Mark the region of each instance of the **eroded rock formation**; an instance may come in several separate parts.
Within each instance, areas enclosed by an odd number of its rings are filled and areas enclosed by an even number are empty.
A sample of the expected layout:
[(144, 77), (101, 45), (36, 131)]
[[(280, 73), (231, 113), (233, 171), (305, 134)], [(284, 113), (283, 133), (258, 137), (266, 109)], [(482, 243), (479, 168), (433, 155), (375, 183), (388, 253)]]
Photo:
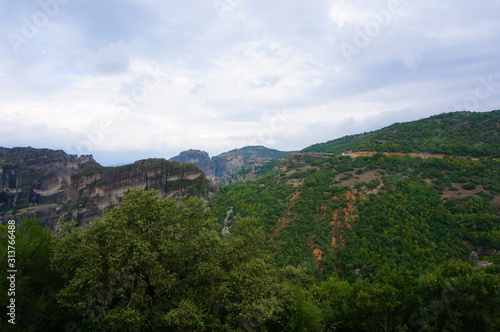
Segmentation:
[(4, 222), (12, 218), (18, 220), (28, 217), (38, 217), (40, 224), (50, 226), (54, 231), (62, 220), (75, 220), (82, 224), (90, 222), (101, 215), (103, 211), (119, 203), (128, 189), (158, 190), (163, 196), (173, 196), (194, 195), (209, 198), (216, 193), (217, 189), (199, 167), (191, 164), (157, 159), (141, 160), (129, 165), (114, 167), (104, 167), (95, 162), (92, 156), (82, 156), (70, 155), (61, 150), (22, 148), (0, 148), (0, 220)]

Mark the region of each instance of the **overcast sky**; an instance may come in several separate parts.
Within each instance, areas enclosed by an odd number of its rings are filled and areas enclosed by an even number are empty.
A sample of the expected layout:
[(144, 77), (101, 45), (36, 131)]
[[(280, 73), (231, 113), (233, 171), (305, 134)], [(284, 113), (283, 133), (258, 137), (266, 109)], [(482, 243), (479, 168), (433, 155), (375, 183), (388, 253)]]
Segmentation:
[(24, 146), (59, 149), (75, 154), (92, 154), (100, 164), (113, 165), (150, 157), (169, 158), (189, 148), (206, 150), (211, 156), (246, 145), (261, 145), (282, 150), (298, 150), (313, 144), (344, 136), (378, 129), (396, 122), (410, 121), (440, 113), (461, 110), (488, 111), (500, 108), (500, 0), (379, 0), (183, 0), (52, 0), (30, 1), (0, 0), (0, 147)]

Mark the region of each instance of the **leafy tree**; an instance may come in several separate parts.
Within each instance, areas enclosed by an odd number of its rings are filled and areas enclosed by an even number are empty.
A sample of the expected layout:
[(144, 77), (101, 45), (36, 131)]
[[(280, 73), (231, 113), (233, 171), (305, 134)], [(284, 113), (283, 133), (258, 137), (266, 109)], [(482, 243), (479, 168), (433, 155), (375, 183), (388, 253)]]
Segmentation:
[(65, 279), (66, 287), (58, 294), (61, 304), (82, 314), (81, 325), (91, 329), (139, 331), (162, 330), (182, 331), (205, 330), (264, 329), (269, 325), (275, 324), (280, 315), (285, 298), (276, 270), (270, 263), (270, 259), (265, 249), (263, 232), (250, 217), (237, 220), (229, 236), (221, 237), (218, 225), (205, 209), (202, 199), (188, 198), (178, 201), (168, 198), (163, 199), (154, 191), (133, 191), (127, 193), (123, 202), (104, 216), (103, 220), (96, 220), (85, 230), (73, 229), (62, 235), (57, 244), (53, 264)]
[[(0, 328), (5, 331), (11, 330), (28, 331), (53, 330), (57, 326), (64, 323), (68, 319), (67, 312), (60, 308), (55, 300), (55, 294), (60, 288), (60, 277), (49, 267), (54, 248), (54, 240), (49, 229), (39, 226), (36, 218), (21, 220), (15, 232), (15, 242), (12, 246), (15, 250), (16, 287), (14, 296), (16, 307), (16, 324), (12, 325), (1, 319)], [(7, 253), (8, 239), (8, 226), (3, 224), (0, 228), (0, 249), (3, 255)], [(3, 285), (2, 290), (9, 290), (7, 269), (3, 268), (0, 272), (0, 277)], [(0, 302), (6, 304), (9, 300), (7, 291), (2, 291), (0, 295)], [(7, 266), (6, 262), (2, 266)]]
[(497, 331), (500, 327), (500, 313), (498, 309), (500, 305), (500, 276), (496, 274), (491, 274), (472, 269), (470, 264), (456, 260), (451, 260), (440, 265), (436, 270), (427, 272), (418, 279), (415, 291), (416, 297), (418, 301), (414, 311), (408, 320), (412, 327), (427, 331)]

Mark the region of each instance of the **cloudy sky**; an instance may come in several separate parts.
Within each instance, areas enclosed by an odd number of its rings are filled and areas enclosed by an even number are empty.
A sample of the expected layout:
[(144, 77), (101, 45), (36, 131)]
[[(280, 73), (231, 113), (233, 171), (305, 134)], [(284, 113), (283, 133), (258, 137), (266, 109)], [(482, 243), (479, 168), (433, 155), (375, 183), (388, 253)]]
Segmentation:
[(60, 149), (76, 154), (93, 154), (97, 161), (105, 165), (121, 164), (148, 157), (171, 157), (186, 149), (202, 149), (213, 155), (248, 145), (261, 145), (282, 150), (295, 150), (343, 136), (374, 130), (396, 122), (410, 121), (440, 113), (461, 110), (488, 111), (500, 108), (500, 0), (349, 0), (183, 0), (52, 0), (30, 1), (0, 0), (0, 147), (28, 146)]

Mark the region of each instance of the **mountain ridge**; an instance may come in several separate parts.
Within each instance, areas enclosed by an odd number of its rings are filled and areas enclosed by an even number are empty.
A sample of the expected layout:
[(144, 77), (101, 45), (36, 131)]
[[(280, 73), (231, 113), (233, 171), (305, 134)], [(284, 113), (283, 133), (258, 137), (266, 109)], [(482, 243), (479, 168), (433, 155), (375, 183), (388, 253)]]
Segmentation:
[(484, 156), (499, 157), (500, 153), (496, 148), (498, 143), (500, 116), (500, 109), (488, 112), (466, 112), (468, 111), (444, 113), (413, 121), (401, 123), (395, 123), (389, 126), (371, 132), (346, 136), (323, 143), (314, 144), (300, 151), (303, 152), (327, 152), (341, 154), (341, 153), (366, 151), (389, 152), (420, 152), (462, 156), (480, 157)]
[(0, 148), (0, 219), (4, 222), (10, 219), (18, 220), (31, 217), (37, 217), (40, 223), (56, 230), (64, 219), (75, 220), (84, 225), (101, 216), (104, 211), (118, 204), (128, 189), (156, 189), (165, 196), (176, 196), (193, 195), (203, 197), (207, 199), (216, 193), (217, 189), (205, 175), (201, 169), (191, 164), (157, 159), (143, 159), (127, 165), (114, 167), (104, 167), (97, 163), (91, 155), (85, 156), (68, 155), (62, 150), (28, 148)]
[(234, 182), (239, 182), (253, 178), (255, 173), (269, 161), (277, 159), (281, 159), (292, 152), (280, 151), (275, 149), (271, 149), (264, 146), (248, 146), (231, 150), (210, 158), (209, 154), (205, 151), (192, 149), (181, 152), (179, 155), (171, 158), (168, 160), (176, 161), (189, 162), (194, 164), (203, 169), (207, 176), (215, 182), (222, 184), (226, 184)]
[[(349, 136), (323, 143), (316, 144), (297, 152), (286, 152), (259, 146), (251, 146), (231, 150), (210, 158), (207, 152), (192, 149), (182, 152), (168, 161), (164, 159), (149, 159), (118, 167), (103, 167), (94, 160), (92, 155), (84, 156), (70, 155), (61, 150), (25, 148), (0, 148), (1, 179), (0, 212), (4, 213), (11, 210), (21, 210), (25, 216), (34, 214), (50, 225), (65, 212), (67, 216), (88, 222), (101, 214), (104, 209), (118, 203), (127, 186), (157, 189), (167, 195), (184, 195), (184, 189), (169, 191), (165, 185), (173, 179), (168, 173), (175, 163), (188, 174), (199, 174), (200, 184), (190, 183), (205, 189), (197, 192), (205, 197), (212, 197), (218, 190), (212, 184), (225, 185), (258, 179), (270, 172), (282, 172), (288, 169), (304, 167), (324, 159), (337, 155), (356, 158), (372, 157), (384, 151), (387, 155), (404, 155), (425, 158), (452, 156), (471, 158), (471, 148), (481, 152), (472, 154), (476, 159), (486, 154), (496, 158), (500, 152), (498, 134), (500, 110), (482, 113), (464, 112), (446, 113), (406, 123), (397, 123), (373, 132)], [(163, 174), (156, 174), (152, 168), (162, 164)], [(114, 191), (100, 187), (105, 182), (105, 186), (119, 188)], [(428, 132), (437, 132), (437, 138), (428, 137)], [(193, 180), (180, 176), (187, 183)], [(86, 196), (93, 197), (89, 204)], [(78, 185), (78, 180), (87, 183)], [(80, 213), (69, 212), (80, 209)], [(452, 143), (460, 137), (459, 143)], [(456, 151), (458, 155), (449, 154)]]
[[(236, 217), (259, 217), (268, 236), (278, 265), (298, 265), (307, 263), (320, 279), (322, 275), (334, 275), (343, 278), (355, 279), (358, 273), (366, 277), (376, 274), (388, 257), (393, 268), (398, 264), (404, 264), (409, 269), (421, 272), (447, 259), (466, 259), (473, 252), (497, 253), (500, 247), (497, 236), (500, 218), (500, 162), (497, 157), (500, 150), (498, 135), (500, 110), (481, 114), (466, 112), (443, 114), (407, 123), (392, 125), (375, 132), (350, 136), (312, 146), (287, 156), (278, 163), (276, 168), (259, 178), (240, 184), (231, 184), (222, 188), (222, 194), (214, 199), (214, 208), (220, 220), (224, 220), (228, 210)], [(439, 140), (430, 143), (426, 132), (435, 128), (434, 122), (440, 127)], [(390, 138), (400, 145), (392, 147)], [(476, 148), (481, 148), (479, 153), (469, 153)], [(368, 241), (369, 237), (375, 239), (376, 245)], [(377, 262), (372, 265), (367, 257)], [(459, 138), (458, 144), (449, 144)], [(422, 143), (423, 148), (418, 148), (418, 142)], [(464, 142), (471, 146), (464, 149)]]

